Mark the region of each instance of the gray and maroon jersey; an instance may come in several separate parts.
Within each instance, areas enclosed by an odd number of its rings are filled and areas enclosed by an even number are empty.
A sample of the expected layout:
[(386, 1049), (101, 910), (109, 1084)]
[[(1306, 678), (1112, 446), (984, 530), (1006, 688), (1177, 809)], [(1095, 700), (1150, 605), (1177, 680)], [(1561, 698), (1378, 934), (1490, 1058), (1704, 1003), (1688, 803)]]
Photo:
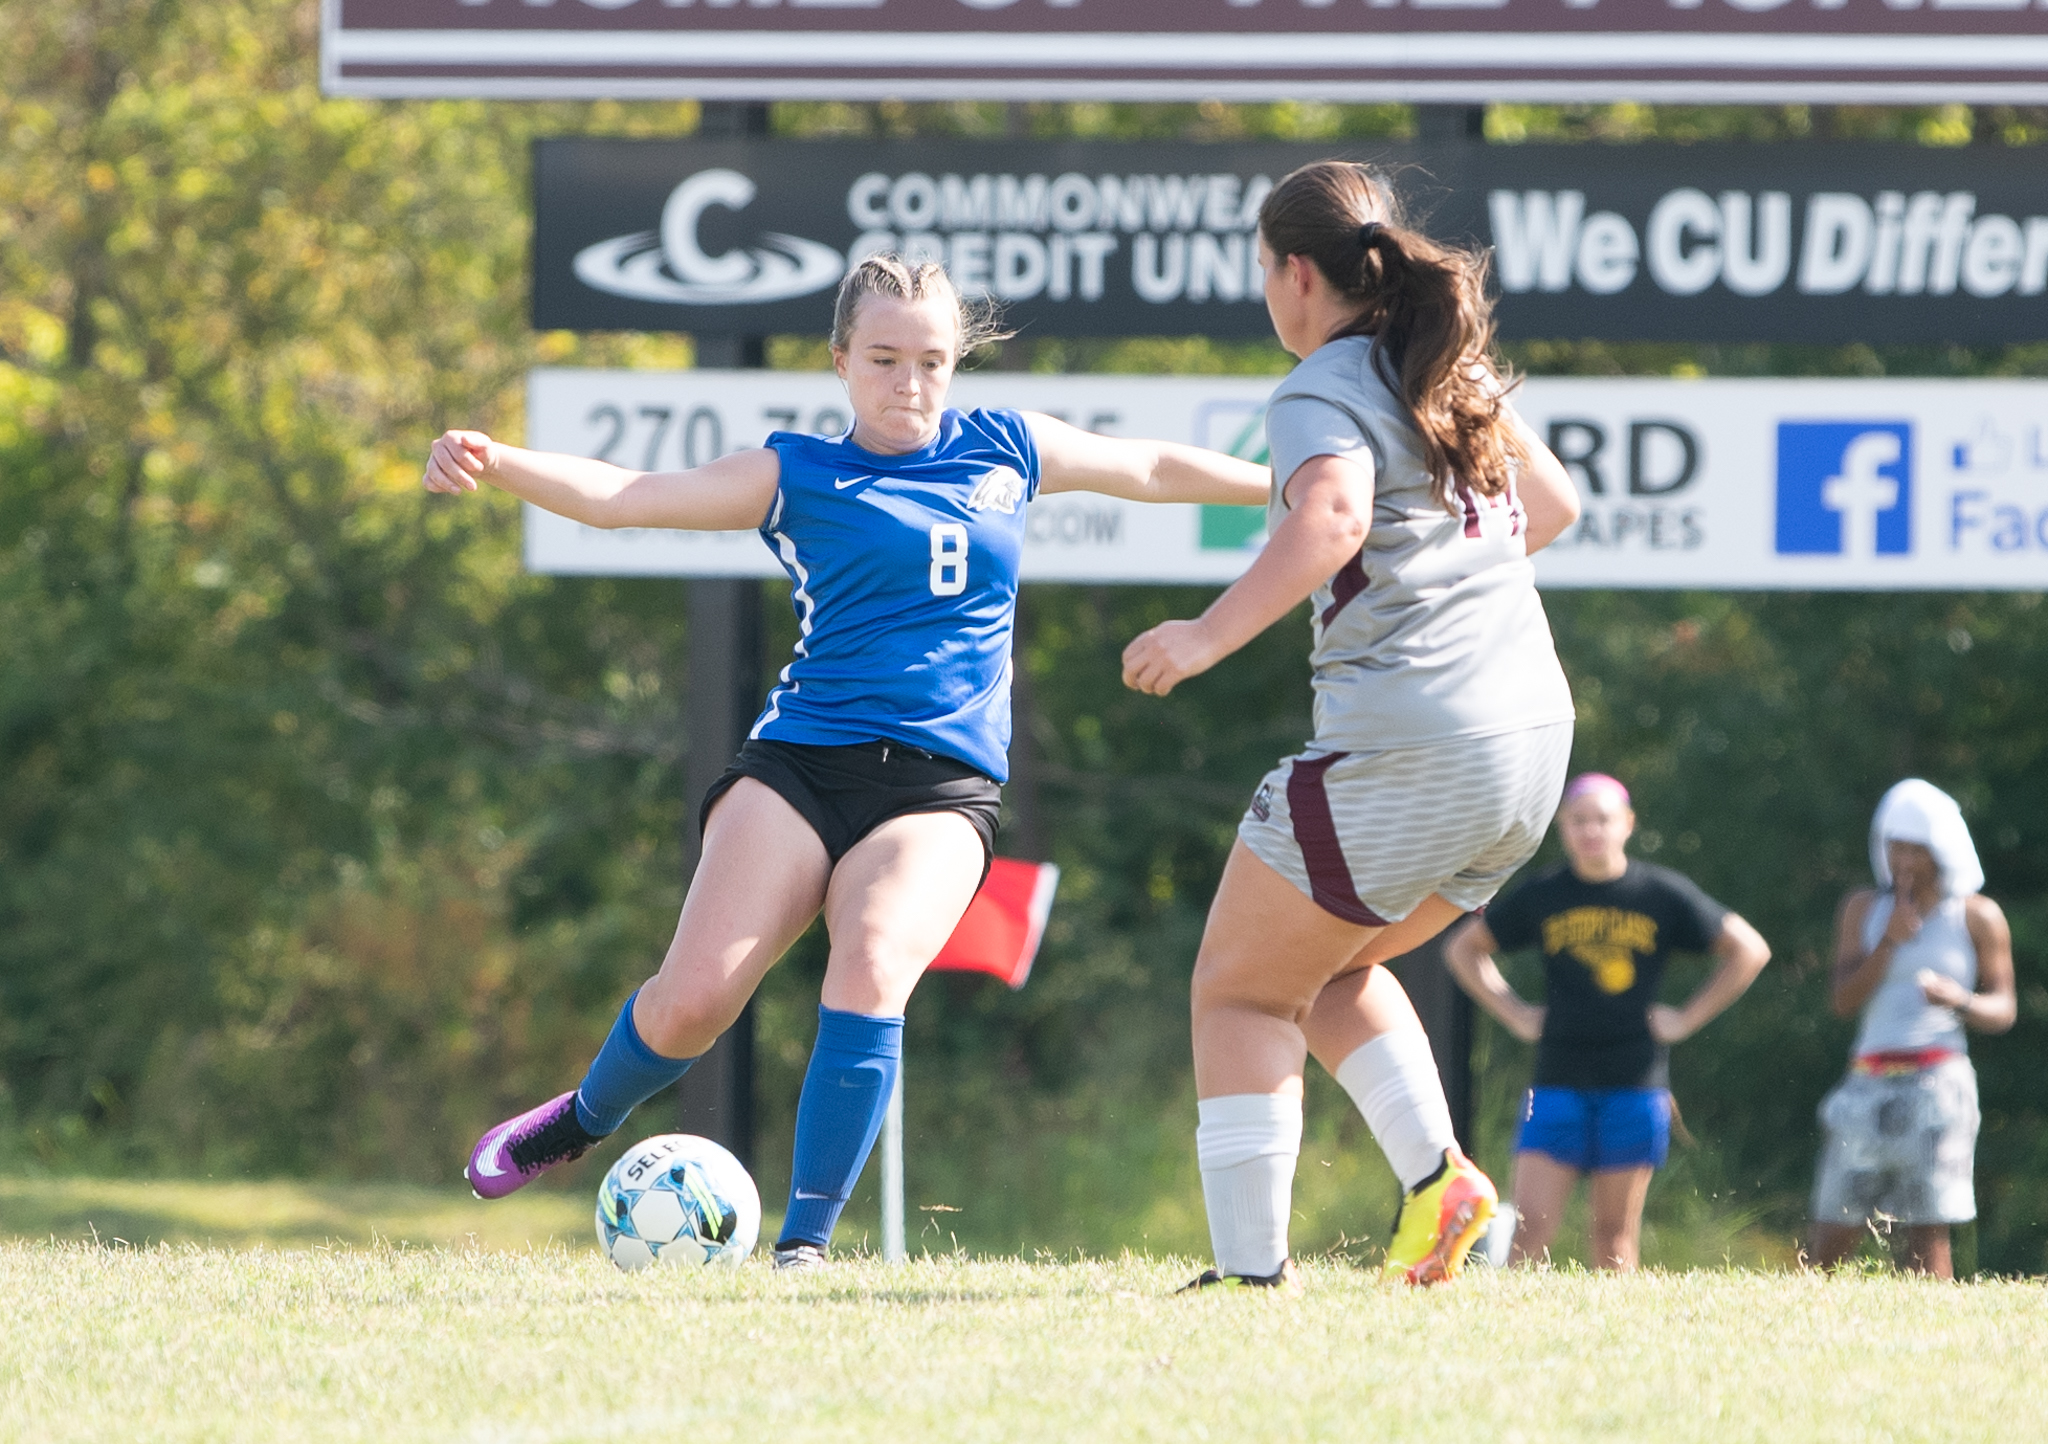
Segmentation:
[(1526, 515), (1513, 489), (1492, 500), (1459, 486), (1456, 513), (1439, 503), (1424, 465), (1422, 442), (1399, 399), (1374, 372), (1371, 338), (1353, 337), (1327, 343), (1296, 367), (1274, 393), (1266, 419), (1274, 479), (1268, 522), (1275, 529), (1286, 516), (1285, 483), (1306, 461), (1323, 454), (1351, 460), (1374, 473), (1375, 493), (1370, 532), (1360, 553), (1312, 596), (1315, 745), (1330, 750), (1386, 749), (1461, 737), (1483, 736), (1573, 719), (1573, 703), (1534, 584), (1524, 542)]

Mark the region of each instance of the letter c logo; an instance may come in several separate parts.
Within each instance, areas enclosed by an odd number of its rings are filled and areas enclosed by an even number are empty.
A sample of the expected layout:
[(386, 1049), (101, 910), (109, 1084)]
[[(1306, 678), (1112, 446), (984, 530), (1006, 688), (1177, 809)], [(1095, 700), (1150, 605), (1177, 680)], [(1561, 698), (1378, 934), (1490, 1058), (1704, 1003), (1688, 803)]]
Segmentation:
[(745, 208), (756, 195), (757, 187), (748, 177), (728, 169), (713, 169), (694, 174), (676, 187), (663, 208), (660, 230), (662, 248), (671, 270), (684, 282), (708, 285), (734, 285), (750, 279), (755, 265), (743, 251), (730, 251), (718, 257), (707, 256), (699, 244), (698, 227), (703, 211), (716, 204), (735, 211)]

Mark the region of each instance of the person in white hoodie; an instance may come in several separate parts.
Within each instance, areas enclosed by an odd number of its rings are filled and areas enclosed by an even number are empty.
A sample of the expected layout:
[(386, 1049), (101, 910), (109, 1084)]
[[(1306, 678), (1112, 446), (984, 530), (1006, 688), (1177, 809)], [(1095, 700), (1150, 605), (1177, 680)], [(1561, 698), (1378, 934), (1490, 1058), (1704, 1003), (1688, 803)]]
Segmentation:
[(2010, 929), (1999, 905), (1978, 891), (1985, 877), (1957, 802), (1927, 781), (1907, 778), (1884, 794), (1870, 831), (1871, 866), (1879, 887), (1849, 893), (1837, 913), (1831, 1001), (1836, 1016), (1862, 1015), (1848, 1074), (1819, 1107), (1824, 1139), (1814, 1185), (1809, 1263), (1832, 1270), (1856, 1250), (1869, 1225), (1904, 1229), (1903, 1268), (1952, 1279), (1951, 1226), (1975, 1219), (1974, 1148), (1980, 1122), (1976, 1078), (1967, 1054), (1966, 1028), (1995, 1034), (2011, 1029), (2017, 1015)]

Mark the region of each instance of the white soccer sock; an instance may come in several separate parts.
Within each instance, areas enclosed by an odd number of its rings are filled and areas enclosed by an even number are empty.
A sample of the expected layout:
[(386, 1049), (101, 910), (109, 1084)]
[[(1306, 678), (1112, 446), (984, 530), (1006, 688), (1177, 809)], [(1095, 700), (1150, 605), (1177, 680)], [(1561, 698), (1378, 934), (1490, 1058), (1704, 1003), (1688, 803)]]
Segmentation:
[(1287, 1258), (1292, 1181), (1301, 1144), (1302, 1108), (1300, 1099), (1282, 1094), (1242, 1094), (1199, 1100), (1197, 1149), (1217, 1271), (1226, 1274), (1265, 1276), (1275, 1273)]
[(1405, 1189), (1412, 1189), (1439, 1169), (1446, 1149), (1456, 1147), (1449, 1109), (1426, 1033), (1418, 1028), (1402, 1028), (1382, 1034), (1357, 1048), (1336, 1068), (1335, 1077), (1353, 1099)]

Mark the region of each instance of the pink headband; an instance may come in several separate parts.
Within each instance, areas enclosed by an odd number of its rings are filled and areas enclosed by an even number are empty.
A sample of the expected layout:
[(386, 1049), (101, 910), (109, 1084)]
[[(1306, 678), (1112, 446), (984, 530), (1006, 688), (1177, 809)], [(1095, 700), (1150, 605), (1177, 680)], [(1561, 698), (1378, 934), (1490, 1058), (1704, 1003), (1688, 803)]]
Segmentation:
[(1568, 802), (1589, 793), (1602, 790), (1610, 790), (1616, 794), (1624, 806), (1631, 806), (1630, 792), (1623, 783), (1611, 775), (1595, 772), (1587, 772), (1579, 775), (1568, 782), (1564, 790), (1562, 800)]

